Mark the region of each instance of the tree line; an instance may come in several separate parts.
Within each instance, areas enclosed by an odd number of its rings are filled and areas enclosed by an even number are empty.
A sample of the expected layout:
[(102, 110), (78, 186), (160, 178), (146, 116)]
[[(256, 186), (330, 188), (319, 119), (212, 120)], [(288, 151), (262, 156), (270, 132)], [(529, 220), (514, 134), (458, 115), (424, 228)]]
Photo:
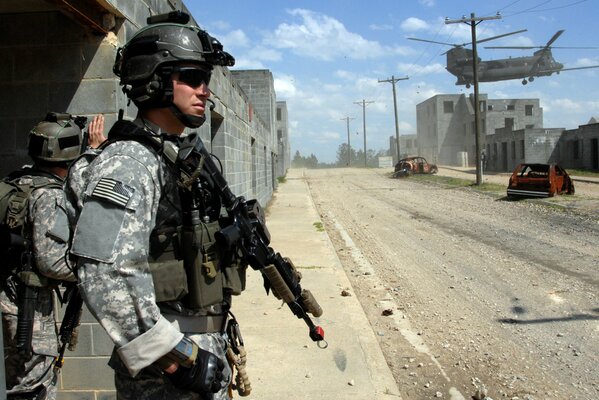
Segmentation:
[(345, 143), (338, 146), (336, 157), (336, 161), (332, 163), (319, 162), (317, 158), (314, 154), (310, 154), (310, 156), (303, 156), (298, 149), (291, 161), (291, 166), (295, 168), (328, 168), (345, 167), (349, 166), (354, 167), (378, 167), (378, 157), (385, 156), (389, 156), (389, 150), (378, 150), (380, 151), (370, 150), (366, 150), (366, 166), (365, 163), (364, 151), (351, 148)]

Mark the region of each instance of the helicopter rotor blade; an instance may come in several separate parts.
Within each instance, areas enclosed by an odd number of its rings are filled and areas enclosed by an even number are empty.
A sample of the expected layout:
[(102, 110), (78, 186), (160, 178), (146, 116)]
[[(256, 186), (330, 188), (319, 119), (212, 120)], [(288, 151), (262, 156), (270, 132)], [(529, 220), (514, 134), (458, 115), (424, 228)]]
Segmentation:
[(553, 36), (547, 43), (545, 46), (545, 48), (549, 48), (553, 42), (559, 38), (564, 31), (565, 30), (558, 30)]
[[(483, 48), (488, 49), (525, 49), (523, 50), (530, 49), (545, 49), (545, 46), (486, 46)], [(552, 46), (551, 49), (598, 49), (599, 47), (593, 47), (571, 46)]]
[(524, 29), (520, 30), (512, 32), (499, 35), (487, 38), (481, 40), (477, 40), (477, 44), (492, 40), (493, 40), (507, 36), (508, 36), (524, 32), (528, 31), (526, 30), (528, 29)]
[(425, 42), (431, 43), (440, 44), (457, 47), (461, 47), (466, 44), (459, 45), (461, 44), (455, 44), (443, 42), (436, 41), (409, 37), (408, 40), (411, 40)]
[(488, 49), (520, 49), (524, 50), (529, 49), (544, 48), (540, 46), (486, 46), (483, 48)]
[[(472, 43), (472, 42), (463, 43), (459, 44), (455, 43), (451, 43), (422, 39), (409, 37), (406, 39), (411, 40), (432, 43), (446, 45), (456, 47), (463, 47)], [(526, 29), (520, 30), (495, 36), (487, 38), (481, 40), (477, 40), (477, 44), (511, 35), (512, 35), (528, 31)]]

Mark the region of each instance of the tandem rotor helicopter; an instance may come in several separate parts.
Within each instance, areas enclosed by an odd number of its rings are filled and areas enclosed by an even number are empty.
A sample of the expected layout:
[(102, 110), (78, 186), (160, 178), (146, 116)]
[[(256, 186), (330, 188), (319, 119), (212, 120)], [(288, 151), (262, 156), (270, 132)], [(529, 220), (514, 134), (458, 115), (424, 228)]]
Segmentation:
[[(592, 49), (597, 47), (553, 47), (551, 46), (565, 30), (560, 30), (543, 46), (496, 46), (484, 47), (488, 49), (539, 49), (530, 56), (516, 57), (485, 61), (478, 58), (478, 82), (491, 82), (516, 79), (522, 79), (523, 86), (529, 82), (533, 82), (536, 77), (550, 76), (554, 73), (558, 74), (563, 71), (598, 68), (599, 65), (569, 68), (564, 68), (563, 64), (556, 61), (551, 52), (551, 48)], [(456, 85), (464, 85), (469, 89), (473, 81), (473, 50), (463, 47), (472, 43), (455, 44), (416, 38), (407, 38), (411, 40), (454, 46), (446, 52), (447, 63), (446, 70), (457, 77)], [(477, 44), (527, 31), (525, 29), (475, 41)]]

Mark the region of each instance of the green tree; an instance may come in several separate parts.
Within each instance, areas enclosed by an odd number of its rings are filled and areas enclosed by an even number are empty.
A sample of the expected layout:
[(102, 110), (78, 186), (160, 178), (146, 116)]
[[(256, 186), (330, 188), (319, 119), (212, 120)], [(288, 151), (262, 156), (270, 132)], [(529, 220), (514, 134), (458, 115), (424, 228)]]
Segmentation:
[(336, 165), (341, 167), (350, 165), (354, 167), (357, 161), (356, 156), (356, 151), (345, 143), (343, 143), (338, 147), (337, 154)]
[(299, 168), (318, 168), (319, 164), (317, 157), (313, 153), (308, 157), (302, 156), (297, 150), (292, 161), (292, 167)]

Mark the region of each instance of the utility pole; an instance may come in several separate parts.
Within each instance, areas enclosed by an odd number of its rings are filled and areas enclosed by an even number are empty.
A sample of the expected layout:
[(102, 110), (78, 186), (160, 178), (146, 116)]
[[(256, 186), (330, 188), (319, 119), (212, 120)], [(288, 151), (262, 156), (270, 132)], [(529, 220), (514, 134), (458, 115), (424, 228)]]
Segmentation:
[(374, 103), (374, 101), (367, 101), (363, 99), (361, 102), (354, 102), (354, 104), (361, 105), (362, 105), (363, 113), (363, 125), (364, 145), (364, 166), (367, 167), (367, 156), (366, 135), (366, 131), (365, 112), (365, 108), (367, 104)]
[(479, 120), (480, 109), (478, 85), (478, 62), (476, 36), (476, 25), (485, 20), (502, 19), (498, 12), (496, 16), (482, 17), (476, 17), (472, 12), (470, 18), (462, 17), (462, 19), (454, 20), (450, 20), (446, 17), (445, 24), (459, 23), (463, 23), (470, 25), (472, 38), (473, 72), (474, 101), (475, 121), (475, 143), (476, 179), (476, 185), (482, 185), (481, 152), (481, 144)]
[(351, 147), (350, 136), (349, 125), (349, 121), (354, 119), (355, 118), (350, 118), (349, 116), (344, 118), (343, 118), (340, 120), (345, 120), (347, 124), (347, 141), (348, 147), (347, 166), (349, 167), (351, 164)]
[(397, 81), (410, 79), (408, 77), (400, 78), (396, 78), (392, 75), (391, 79), (384, 80), (380, 80), (377, 82), (382, 83), (387, 82), (392, 83), (393, 91), (394, 110), (395, 120), (396, 145), (397, 157), (397, 163), (401, 159), (400, 154), (400, 145), (399, 134), (398, 119), (398, 115), (396, 97), (396, 91), (395, 84)]

